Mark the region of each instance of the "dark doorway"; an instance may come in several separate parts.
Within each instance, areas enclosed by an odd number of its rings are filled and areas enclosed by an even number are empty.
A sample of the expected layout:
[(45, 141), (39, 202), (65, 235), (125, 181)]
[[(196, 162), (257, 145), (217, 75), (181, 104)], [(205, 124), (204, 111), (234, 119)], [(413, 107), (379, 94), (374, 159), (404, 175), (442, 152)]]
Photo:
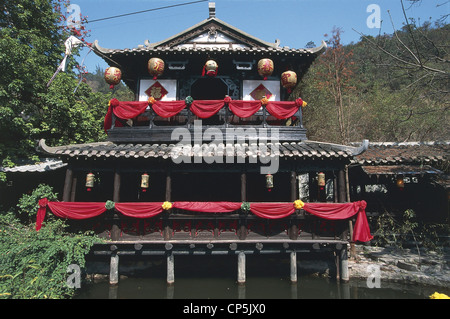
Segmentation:
[(215, 78), (205, 77), (206, 78), (201, 78), (192, 84), (191, 89), (191, 95), (194, 100), (219, 100), (224, 99), (227, 94), (228, 96), (228, 88), (226, 84), (219, 78)]

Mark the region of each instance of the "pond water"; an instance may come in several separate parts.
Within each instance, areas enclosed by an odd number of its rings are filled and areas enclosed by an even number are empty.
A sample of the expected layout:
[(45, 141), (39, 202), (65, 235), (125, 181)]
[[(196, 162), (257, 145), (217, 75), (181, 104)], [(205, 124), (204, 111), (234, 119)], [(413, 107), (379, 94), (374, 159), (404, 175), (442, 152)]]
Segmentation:
[(305, 274), (302, 270), (298, 270), (298, 283), (291, 283), (289, 279), (289, 264), (287, 260), (253, 259), (249, 258), (246, 263), (246, 285), (239, 285), (236, 280), (237, 276), (236, 262), (235, 258), (207, 260), (196, 257), (191, 259), (177, 258), (175, 262), (175, 281), (174, 285), (168, 285), (165, 280), (166, 272), (164, 260), (155, 261), (151, 269), (135, 273), (127, 278), (120, 278), (118, 286), (110, 286), (107, 280), (95, 283), (83, 283), (77, 294), (76, 299), (227, 299), (231, 300), (242, 299), (386, 299), (427, 299), (436, 291), (450, 295), (450, 288), (439, 288), (381, 281), (380, 288), (369, 288), (366, 281), (361, 279), (352, 279), (347, 283), (338, 282), (331, 276)]

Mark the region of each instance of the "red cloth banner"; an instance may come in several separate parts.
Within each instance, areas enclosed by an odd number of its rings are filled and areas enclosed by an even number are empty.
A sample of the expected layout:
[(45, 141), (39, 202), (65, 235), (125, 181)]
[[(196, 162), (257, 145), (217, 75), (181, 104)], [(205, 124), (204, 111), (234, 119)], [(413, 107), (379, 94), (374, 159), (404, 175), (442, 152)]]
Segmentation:
[(224, 100), (194, 100), (191, 105), (190, 108), (191, 111), (200, 118), (208, 118), (216, 114), (225, 104)]
[(266, 107), (267, 111), (272, 115), (278, 119), (284, 119), (288, 118), (292, 116), (298, 111), (299, 107), (299, 105), (294, 101), (269, 101)]
[(288, 216), (295, 212), (295, 209), (293, 203), (250, 203), (250, 211), (254, 214), (261, 218), (274, 219), (283, 218)]
[(354, 227), (353, 238), (354, 241), (358, 241), (365, 242), (370, 241), (373, 237), (370, 233), (369, 227), (365, 211), (367, 204), (365, 201), (357, 201), (359, 202), (345, 203), (305, 203), (303, 209), (309, 213), (325, 219), (338, 220), (347, 219), (357, 214), (357, 219)]
[(172, 208), (176, 208), (184, 210), (200, 212), (213, 213), (226, 213), (235, 211), (241, 208), (241, 202), (174, 202)]
[(115, 98), (110, 100), (109, 105), (108, 111), (105, 117), (104, 123), (104, 127), (105, 131), (111, 128), (112, 120), (112, 114), (114, 113), (118, 118), (126, 120), (133, 118), (141, 114), (145, 111), (148, 106), (148, 101), (119, 101)]
[(230, 109), (232, 113), (241, 118), (245, 118), (249, 117), (253, 115), (260, 109), (262, 105), (261, 101), (255, 100), (256, 101), (251, 101), (233, 100), (228, 103)]
[(183, 110), (186, 106), (186, 105), (185, 101), (156, 101), (156, 102), (152, 104), (152, 108), (155, 112), (158, 115), (164, 118), (168, 118), (176, 115)]
[[(366, 242), (372, 239), (365, 211), (367, 205), (365, 201), (360, 201), (351, 203), (305, 203), (303, 209), (307, 212), (321, 218), (332, 220), (342, 220), (350, 218), (357, 214), (357, 219), (354, 227), (353, 236), (354, 241)], [(98, 216), (106, 211), (105, 202), (50, 202), (45, 198), (39, 201), (39, 206), (36, 219), (36, 231), (40, 229), (44, 220), (47, 207), (58, 217), (70, 219), (86, 219)], [(240, 210), (242, 202), (173, 202), (172, 208), (174, 208), (202, 213), (228, 213)], [(124, 215), (129, 217), (140, 218), (150, 218), (158, 215), (163, 211), (162, 202), (141, 202), (137, 203), (115, 203), (115, 209)], [(293, 203), (290, 202), (286, 203), (250, 203), (250, 211), (261, 218), (274, 219), (284, 218), (289, 216), (295, 212), (295, 207)]]
[(160, 214), (163, 210), (162, 206), (163, 202), (140, 202), (136, 203), (115, 203), (115, 209), (124, 215), (129, 217), (140, 218), (150, 218)]

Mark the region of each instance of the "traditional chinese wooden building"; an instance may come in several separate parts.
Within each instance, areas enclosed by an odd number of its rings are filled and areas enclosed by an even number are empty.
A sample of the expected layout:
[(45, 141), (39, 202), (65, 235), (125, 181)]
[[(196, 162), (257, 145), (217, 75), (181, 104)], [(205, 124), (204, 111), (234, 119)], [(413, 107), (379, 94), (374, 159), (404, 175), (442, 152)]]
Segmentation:
[(325, 43), (313, 49), (294, 49), (281, 46), (278, 40), (272, 43), (258, 39), (216, 18), (214, 4), (210, 3), (210, 14), (207, 19), (180, 33), (157, 43), (148, 42), (134, 49), (107, 49), (94, 42), (94, 51), (110, 65), (106, 77), (112, 86), (121, 78), (135, 93), (135, 101), (120, 101), (112, 98), (104, 122), (109, 141), (79, 145), (49, 146), (42, 140), (38, 146), (45, 155), (61, 158), (67, 165), (63, 194), (60, 202), (47, 202), (43, 198), (38, 215), (38, 229), (44, 220), (46, 210), (62, 218), (67, 218), (75, 229), (92, 229), (109, 242), (94, 248), (94, 254), (111, 256), (111, 283), (117, 282), (117, 265), (119, 256), (136, 255), (161, 255), (167, 257), (167, 282), (174, 282), (173, 265), (175, 255), (221, 254), (238, 255), (238, 281), (245, 281), (245, 256), (251, 254), (288, 253), (291, 259), (291, 280), (296, 281), (297, 252), (329, 251), (340, 260), (338, 276), (347, 281), (347, 243), (354, 240), (367, 241), (371, 238), (365, 215), (365, 201), (348, 202), (347, 168), (354, 156), (362, 153), (367, 148), (368, 140), (357, 146), (338, 145), (307, 140), (301, 109), (307, 105), (301, 98), (290, 96), (290, 89), (301, 79), (313, 62), (326, 48)]

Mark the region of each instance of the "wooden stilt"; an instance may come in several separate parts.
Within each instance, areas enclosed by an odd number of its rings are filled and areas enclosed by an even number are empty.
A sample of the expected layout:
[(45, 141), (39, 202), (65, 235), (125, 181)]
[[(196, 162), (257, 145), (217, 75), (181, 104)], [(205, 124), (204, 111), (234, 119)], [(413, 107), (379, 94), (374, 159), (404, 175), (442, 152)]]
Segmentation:
[(295, 250), (290, 253), (290, 279), (292, 283), (296, 283), (297, 281), (297, 255)]
[(238, 284), (245, 284), (246, 278), (246, 257), (244, 252), (240, 252), (238, 255)]
[(169, 251), (167, 254), (167, 282), (169, 285), (173, 284), (175, 280), (174, 271), (174, 256), (172, 251)]
[(117, 285), (119, 280), (119, 257), (117, 253), (115, 252), (112, 253), (110, 260), (110, 272), (109, 281), (110, 285)]
[(341, 248), (340, 255), (340, 277), (341, 281), (346, 282), (350, 281), (349, 280), (348, 258), (347, 248), (345, 245), (342, 250)]

